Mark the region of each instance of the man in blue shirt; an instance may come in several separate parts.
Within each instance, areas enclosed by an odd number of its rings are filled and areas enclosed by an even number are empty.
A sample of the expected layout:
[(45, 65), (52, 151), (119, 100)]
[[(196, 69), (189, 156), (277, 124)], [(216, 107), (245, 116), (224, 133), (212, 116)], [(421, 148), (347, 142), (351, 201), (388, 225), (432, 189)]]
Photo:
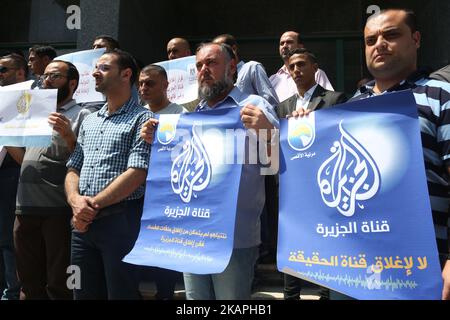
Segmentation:
[[(192, 300), (245, 300), (251, 298), (251, 285), (254, 274), (254, 267), (258, 254), (258, 247), (261, 243), (260, 226), (260, 217), (264, 204), (265, 197), (264, 182), (265, 177), (261, 172), (262, 166), (258, 164), (244, 164), (242, 170), (236, 216), (234, 247), (230, 261), (225, 271), (219, 274), (202, 275), (190, 274), (184, 274), (187, 299)], [(271, 142), (272, 134), (261, 134), (268, 131), (272, 133), (278, 125), (274, 111), (266, 100), (258, 96), (244, 93), (234, 86), (234, 76), (236, 72), (236, 63), (233, 57), (234, 53), (228, 45), (208, 43), (203, 45), (198, 49), (196, 66), (198, 74), (200, 104), (196, 107), (196, 112), (228, 108), (241, 108), (241, 121), (249, 131), (249, 136), (255, 132), (260, 136), (259, 143), (265, 146)], [(141, 136), (148, 142), (152, 141), (156, 121), (152, 120), (144, 125)]]
[(144, 184), (147, 174), (150, 146), (140, 138), (141, 125), (150, 118), (151, 113), (139, 105), (132, 96), (132, 89), (137, 77), (137, 68), (133, 57), (126, 52), (116, 49), (106, 53), (98, 60), (93, 75), (96, 80), (96, 90), (103, 93), (107, 98), (107, 102), (103, 108), (87, 117), (82, 124), (76, 148), (67, 165), (69, 169), (65, 184), (68, 201), (73, 210), (72, 257), (72, 265), (79, 267), (81, 272), (81, 283), (74, 291), (75, 299), (140, 299), (135, 269), (121, 260), (133, 247), (138, 235), (143, 206)]

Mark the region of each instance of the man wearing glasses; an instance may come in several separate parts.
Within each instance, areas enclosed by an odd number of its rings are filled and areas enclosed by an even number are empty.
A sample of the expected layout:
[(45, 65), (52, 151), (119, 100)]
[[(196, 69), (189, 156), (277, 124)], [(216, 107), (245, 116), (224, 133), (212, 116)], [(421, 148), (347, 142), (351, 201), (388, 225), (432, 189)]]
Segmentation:
[(67, 165), (69, 169), (65, 182), (67, 198), (73, 212), (72, 253), (72, 265), (78, 266), (81, 271), (81, 282), (79, 288), (75, 288), (74, 294), (75, 300), (120, 299), (140, 299), (136, 274), (137, 269), (121, 261), (131, 250), (138, 236), (143, 207), (144, 185), (146, 179), (149, 159), (150, 145), (140, 138), (141, 127), (150, 118), (151, 113), (139, 105), (132, 95), (132, 88), (137, 78), (137, 67), (133, 57), (127, 53), (117, 49), (103, 54), (98, 61), (93, 74), (96, 81), (96, 90), (103, 93), (108, 101), (99, 111), (88, 116), (81, 126), (76, 148)]
[(64, 191), (64, 178), (67, 171), (66, 163), (75, 146), (77, 133), (81, 122), (88, 112), (77, 105), (73, 97), (79, 81), (79, 74), (75, 66), (69, 62), (59, 61), (53, 61), (48, 65), (40, 79), (43, 85), (43, 89), (58, 89), (57, 102), (57, 110), (49, 116), (48, 122), (54, 129), (51, 146), (42, 148), (8, 148), (8, 152), (18, 161), (22, 164), (17, 196), (16, 215), (14, 234), (18, 273), (22, 286), (23, 297), (28, 300), (60, 300), (72, 298), (72, 293), (67, 287), (67, 269), (70, 263), (70, 228), (71, 208), (67, 203)]
[(12, 54), (0, 58), (0, 86), (6, 86), (26, 81), (28, 73), (28, 68), (25, 59), (21, 56), (17, 54)]
[[(4, 271), (0, 283), (3, 281), (6, 286), (0, 293), (1, 300), (14, 300), (19, 299), (20, 286), (17, 278), (16, 265), (16, 261), (14, 251), (13, 232), (17, 186), (19, 177), (20, 165), (8, 153), (0, 166), (0, 262), (3, 262)], [(26, 81), (28, 70), (26, 60), (21, 56), (17, 54), (12, 54), (0, 58), (0, 86), (7, 86)]]

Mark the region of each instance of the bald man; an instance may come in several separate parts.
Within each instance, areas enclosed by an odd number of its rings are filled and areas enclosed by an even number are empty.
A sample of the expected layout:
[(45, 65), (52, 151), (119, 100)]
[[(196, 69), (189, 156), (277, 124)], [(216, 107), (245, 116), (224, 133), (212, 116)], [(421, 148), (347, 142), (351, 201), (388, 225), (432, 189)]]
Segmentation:
[(172, 60), (190, 56), (192, 55), (189, 42), (186, 39), (182, 38), (174, 38), (168, 42), (167, 47), (167, 55), (169, 60)]
[[(297, 87), (289, 72), (288, 63), (289, 65), (289, 52), (295, 49), (305, 48), (300, 38), (300, 33), (293, 31), (287, 31), (280, 37), (279, 50), (280, 56), (284, 63), (284, 65), (280, 68), (278, 72), (270, 77), (270, 81), (278, 96), (280, 102), (282, 102), (297, 94)], [(315, 78), (317, 83), (328, 91), (335, 91), (324, 71), (320, 69), (316, 73)]]

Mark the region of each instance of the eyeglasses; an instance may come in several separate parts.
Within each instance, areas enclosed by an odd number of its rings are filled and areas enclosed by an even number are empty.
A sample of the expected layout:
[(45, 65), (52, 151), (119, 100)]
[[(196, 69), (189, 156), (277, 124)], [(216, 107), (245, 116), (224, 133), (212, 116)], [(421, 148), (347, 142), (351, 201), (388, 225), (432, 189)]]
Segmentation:
[(8, 72), (10, 70), (16, 70), (17, 68), (6, 67), (4, 66), (0, 66), (0, 73), (3, 73), (1, 74)]
[(98, 64), (100, 65), (96, 65), (94, 70), (98, 70), (104, 72), (111, 70), (112, 66), (111, 65), (103, 64)]
[(50, 74), (45, 74), (41, 76), (40, 75), (40, 80), (43, 81), (44, 81), (48, 78), (50, 81), (54, 81), (64, 77), (68, 77), (65, 75), (60, 74), (62, 73), (48, 73)]

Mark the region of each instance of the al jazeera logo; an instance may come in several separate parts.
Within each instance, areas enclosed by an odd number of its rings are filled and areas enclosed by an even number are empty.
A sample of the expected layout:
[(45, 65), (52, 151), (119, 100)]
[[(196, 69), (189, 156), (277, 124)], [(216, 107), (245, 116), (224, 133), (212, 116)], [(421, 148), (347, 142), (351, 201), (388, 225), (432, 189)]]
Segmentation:
[(31, 94), (27, 92), (23, 92), (17, 103), (17, 110), (19, 114), (18, 118), (22, 119), (29, 118), (29, 113), (31, 105), (32, 98)]

